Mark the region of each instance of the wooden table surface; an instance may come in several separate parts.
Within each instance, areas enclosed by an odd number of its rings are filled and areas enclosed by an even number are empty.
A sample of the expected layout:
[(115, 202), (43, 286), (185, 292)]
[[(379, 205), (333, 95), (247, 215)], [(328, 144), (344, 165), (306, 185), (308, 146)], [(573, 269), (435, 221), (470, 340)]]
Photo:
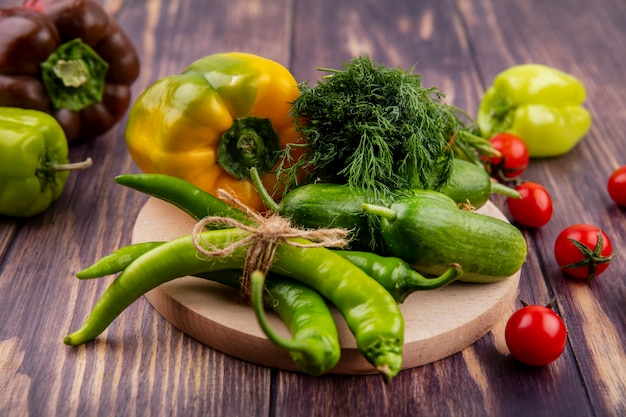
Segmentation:
[[(80, 325), (111, 279), (81, 283), (73, 274), (102, 256), (130, 242), (133, 223), (147, 197), (113, 183), (114, 175), (139, 171), (128, 154), (123, 139), (125, 120), (97, 140), (71, 146), (71, 159), (94, 158), (92, 169), (71, 175), (61, 199), (42, 215), (24, 221), (0, 217), (0, 416), (371, 416), (626, 416), (626, 263), (624, 259), (626, 211), (613, 204), (605, 189), (610, 172), (626, 162), (626, 79), (626, 2), (622, 0), (398, 0), (394, 1), (196, 0), (104, 0), (104, 7), (114, 14), (135, 43), (143, 63), (140, 77), (133, 87), (135, 97), (156, 79), (180, 71), (191, 61), (214, 52), (237, 50), (257, 53), (285, 64), (300, 81), (318, 79), (317, 67), (341, 67), (341, 62), (366, 53), (381, 64), (408, 69), (416, 64), (424, 84), (440, 86), (449, 101), (474, 115), (483, 92), (499, 71), (516, 64), (535, 62), (551, 65), (578, 76), (588, 88), (587, 106), (595, 120), (589, 133), (571, 153), (555, 159), (533, 160), (523, 178), (543, 183), (553, 195), (555, 210), (551, 222), (538, 230), (523, 230), (529, 246), (529, 257), (522, 270), (519, 298), (542, 305), (556, 295), (558, 310), (569, 330), (565, 353), (549, 367), (524, 367), (506, 355), (497, 333), (489, 333), (467, 349), (435, 363), (401, 372), (389, 386), (378, 376), (310, 376), (253, 365), (217, 352), (186, 336), (161, 317), (144, 298), (134, 303), (97, 341), (74, 349), (62, 344), (63, 335)], [(551, 252), (558, 232), (573, 223), (592, 223), (606, 230), (619, 254), (608, 270), (590, 285), (564, 278)], [(16, 0), (1, 0), (2, 7), (18, 4)], [(493, 200), (504, 209), (502, 199)]]

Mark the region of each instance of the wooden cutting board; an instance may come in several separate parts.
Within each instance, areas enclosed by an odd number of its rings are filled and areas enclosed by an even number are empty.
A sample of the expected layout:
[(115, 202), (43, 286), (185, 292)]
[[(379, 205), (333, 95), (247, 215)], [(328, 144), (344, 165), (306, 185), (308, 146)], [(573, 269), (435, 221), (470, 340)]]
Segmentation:
[[(478, 284), (456, 282), (443, 288), (413, 293), (400, 307), (405, 319), (405, 342), (403, 358), (403, 369), (415, 367), (439, 360), (462, 350), (480, 338), (511, 313), (516, 298), (520, 272), (498, 283)], [(147, 299), (163, 317), (189, 336), (223, 353), (260, 365), (293, 371), (297, 371), (287, 351), (278, 348), (269, 341), (261, 330), (251, 307), (241, 302), (234, 289), (196, 277), (183, 277), (162, 285), (146, 294)], [(194, 225), (194, 220), (177, 208), (158, 199), (150, 198), (137, 216), (132, 242), (163, 241), (190, 234)], [(365, 374), (376, 373), (375, 369), (357, 351), (355, 341), (341, 315), (331, 306), (337, 323), (342, 350), (340, 361), (330, 373), (343, 374)], [(275, 314), (268, 312), (268, 318), (273, 328), (284, 336), (289, 336), (287, 328)], [(492, 203), (487, 203), (479, 212), (506, 220), (503, 215)]]

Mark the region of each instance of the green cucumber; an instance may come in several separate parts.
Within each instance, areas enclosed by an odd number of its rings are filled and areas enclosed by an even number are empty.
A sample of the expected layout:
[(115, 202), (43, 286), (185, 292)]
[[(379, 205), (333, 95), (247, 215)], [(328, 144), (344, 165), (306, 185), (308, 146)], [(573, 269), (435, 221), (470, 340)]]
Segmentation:
[(439, 191), (453, 199), (458, 204), (465, 204), (469, 203), (473, 208), (477, 209), (486, 204), (492, 193), (503, 194), (510, 197), (519, 198), (519, 193), (515, 190), (502, 184), (493, 181), (485, 169), (474, 163), (456, 158), (454, 162), (452, 173), (448, 181)]
[(376, 238), (368, 216), (361, 210), (361, 205), (367, 201), (365, 195), (351, 191), (347, 185), (324, 183), (318, 183), (301, 186), (284, 195), (277, 208), (277, 212), (283, 217), (288, 218), (293, 224), (301, 227), (313, 229), (322, 228), (342, 228), (351, 231), (352, 240), (349, 245), (353, 249), (370, 249), (376, 246)]
[(387, 207), (369, 204), (364, 204), (363, 209), (371, 214), (380, 216), (380, 232), (387, 249), (394, 255), (405, 260), (417, 271), (426, 275), (439, 275), (448, 268), (451, 263), (459, 263), (465, 272), (459, 280), (463, 281), (484, 283), (498, 281), (514, 274), (521, 268), (526, 258), (527, 250), (526, 242), (519, 229), (502, 220), (475, 212), (459, 209), (454, 200), (439, 192), (422, 190), (416, 191), (414, 196), (399, 199)]
[[(294, 223), (303, 227), (315, 228), (324, 227), (339, 227), (347, 229), (354, 229), (358, 245), (368, 247), (371, 243), (371, 234), (368, 230), (370, 226), (367, 216), (360, 211), (360, 205), (366, 201), (365, 194), (352, 190), (346, 185), (327, 183), (317, 183), (302, 186), (292, 190), (284, 196), (275, 210), (285, 217), (291, 218)], [(476, 164), (455, 158), (452, 174), (449, 181), (440, 191), (450, 197), (458, 204), (464, 205), (469, 202), (473, 208), (480, 208), (487, 202), (491, 194), (495, 192), (519, 199), (519, 193), (513, 189), (492, 181), (488, 173)]]

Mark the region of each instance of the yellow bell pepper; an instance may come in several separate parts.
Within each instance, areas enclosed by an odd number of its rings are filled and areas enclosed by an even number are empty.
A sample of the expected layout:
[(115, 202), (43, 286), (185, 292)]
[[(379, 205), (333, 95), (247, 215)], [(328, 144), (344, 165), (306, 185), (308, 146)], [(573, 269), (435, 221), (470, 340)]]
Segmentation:
[(231, 52), (209, 55), (194, 62), (180, 74), (172, 75), (156, 81), (141, 94), (131, 108), (125, 134), (127, 146), (134, 161), (143, 172), (166, 174), (183, 179), (214, 195), (218, 189), (225, 189), (254, 209), (261, 211), (265, 208), (249, 177), (250, 167), (256, 167), (266, 189), (274, 193), (275, 199), (280, 197), (276, 170), (279, 164), (287, 166), (303, 152), (301, 147), (287, 147), (300, 140), (291, 114), (291, 104), (299, 95), (298, 85), (291, 73), (279, 63), (252, 54)]

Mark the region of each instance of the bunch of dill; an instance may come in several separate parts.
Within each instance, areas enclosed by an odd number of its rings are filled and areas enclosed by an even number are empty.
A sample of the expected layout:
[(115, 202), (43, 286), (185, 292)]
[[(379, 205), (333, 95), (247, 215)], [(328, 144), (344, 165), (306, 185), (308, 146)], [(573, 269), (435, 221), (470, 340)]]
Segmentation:
[[(300, 95), (292, 105), (292, 111), (298, 130), (306, 140), (306, 153), (288, 169), (280, 172), (288, 189), (304, 183), (316, 181), (342, 183), (363, 190), (374, 199), (397, 196), (411, 189), (438, 189), (447, 182), (452, 169), (453, 153), (449, 143), (463, 124), (454, 108), (441, 102), (444, 96), (436, 87), (426, 88), (421, 85), (421, 76), (412, 72), (389, 68), (371, 61), (368, 56), (354, 58), (340, 70), (321, 69), (329, 73), (312, 88), (306, 82), (299, 85)], [(306, 179), (298, 181), (298, 172), (306, 171)]]

